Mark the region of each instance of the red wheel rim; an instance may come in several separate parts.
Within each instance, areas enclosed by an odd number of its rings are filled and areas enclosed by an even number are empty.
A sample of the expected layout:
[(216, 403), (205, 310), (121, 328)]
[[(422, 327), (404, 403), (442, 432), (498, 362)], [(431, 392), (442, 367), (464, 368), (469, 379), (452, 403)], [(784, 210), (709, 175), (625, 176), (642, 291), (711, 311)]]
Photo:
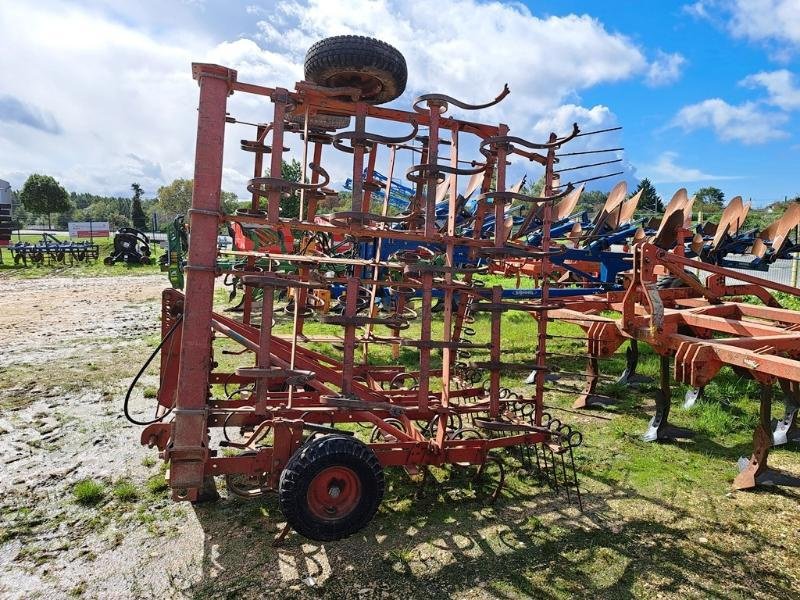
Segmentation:
[(323, 470), (314, 477), (309, 486), (307, 493), (307, 502), (310, 512), (317, 518), (330, 521), (342, 519), (351, 513), (356, 507), (361, 497), (361, 486), (360, 481), (355, 472), (348, 468), (334, 465)]

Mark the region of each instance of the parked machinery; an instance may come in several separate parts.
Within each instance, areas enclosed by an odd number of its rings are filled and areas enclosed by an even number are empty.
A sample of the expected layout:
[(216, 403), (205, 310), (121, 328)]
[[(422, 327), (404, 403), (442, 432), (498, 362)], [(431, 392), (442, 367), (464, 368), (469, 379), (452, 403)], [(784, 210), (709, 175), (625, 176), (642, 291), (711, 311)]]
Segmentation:
[(19, 242), (11, 244), (8, 247), (15, 265), (27, 266), (30, 264), (35, 266), (50, 265), (71, 265), (76, 263), (92, 261), (99, 259), (99, 246), (91, 241), (83, 241), (77, 242), (69, 240), (61, 240), (49, 233), (42, 233), (42, 240), (35, 242)]
[[(572, 216), (580, 191), (557, 180), (557, 153), (581, 133), (576, 124), (570, 133), (537, 144), (510, 133), (509, 127), (450, 117), (450, 106), (473, 112), (498, 104), (509, 92), (506, 87), (493, 101), (474, 106), (437, 92), (417, 97), (410, 111), (379, 106), (403, 93), (406, 65), (395, 49), (371, 39), (344, 35), (314, 44), (306, 59), (306, 79), (289, 90), (239, 82), (235, 70), (208, 64), (192, 65), (200, 90), (193, 204), (189, 212), (191, 244), (175, 266), (185, 274), (184, 291), (169, 289), (163, 294), (158, 411), (154, 420), (140, 421), (143, 444), (158, 448), (169, 465), (169, 483), (175, 500), (199, 501), (217, 496), (213, 477), (225, 475), (228, 492), (250, 498), (276, 491), (289, 527), (314, 540), (338, 540), (363, 528), (373, 517), (383, 496), (385, 467), (401, 467), (411, 474), (425, 473), (429, 466), (473, 467), (477, 477), (495, 474), (494, 498), (502, 487), (505, 460), (512, 454), (550, 483), (579, 493), (572, 452), (582, 436), (544, 411), (545, 385), (559, 375), (547, 359), (548, 323), (557, 318), (584, 327), (588, 349), (587, 388), (575, 403), (579, 409), (604, 402), (596, 393), (599, 359), (631, 340), (625, 382), (634, 382), (639, 340), (662, 356), (660, 396), (646, 439), (668, 439), (688, 433), (669, 426), (669, 358), (675, 356), (676, 380), (701, 386), (726, 363), (763, 382), (762, 413), (753, 455), (735, 484), (742, 489), (765, 482), (767, 441), (796, 436), (796, 424), (773, 430), (768, 424), (771, 382), (778, 378), (790, 398), (797, 399), (797, 347), (790, 335), (800, 324), (797, 313), (779, 308), (769, 289), (798, 294), (797, 290), (731, 271), (712, 261), (702, 267), (713, 275), (703, 284), (685, 270), (700, 265), (689, 257), (730, 254), (737, 231), (726, 219), (709, 240), (690, 231), (691, 199), (679, 189), (660, 222), (635, 221), (637, 197), (629, 198), (621, 183), (595, 218)], [(227, 98), (236, 92), (271, 101), (271, 118), (240, 144), (254, 159), (251, 208), (222, 216), (219, 201), (226, 125), (252, 126), (228, 114)], [(317, 209), (333, 196), (322, 154), (351, 163), (352, 204), (345, 210), (322, 216)], [(511, 363), (503, 312), (528, 313), (537, 351), (521, 364)], [(507, 185), (507, 163), (514, 154), (544, 166), (544, 190), (539, 198)], [(242, 286), (241, 319), (213, 311), (214, 283), (220, 274)], [(789, 216), (783, 225), (752, 239), (753, 255), (785, 252)], [(532, 291), (483, 285), (482, 274), (489, 272), (535, 276), (539, 286)], [(288, 142), (301, 147), (303, 171), (299, 183), (262, 173), (280, 173)], [(528, 367), (531, 394), (524, 396), (501, 386), (502, 372)], [(401, 200), (392, 190), (403, 151), (412, 156), (401, 214), (389, 209)], [(299, 218), (281, 217), (281, 198), (299, 193)], [(406, 134), (392, 137), (370, 131), (376, 121), (406, 128)], [(231, 226), (234, 249), (217, 248), (219, 225)], [(313, 320), (325, 324), (331, 333), (313, 334), (304, 327)], [(236, 368), (221, 368), (220, 354), (240, 357)], [(746, 294), (757, 296), (766, 306), (748, 305), (737, 298)], [(323, 299), (339, 298), (337, 308), (329, 310)], [(489, 325), (479, 335), (478, 318)], [(733, 286), (725, 277), (746, 281)]]
[(143, 232), (135, 228), (124, 227), (119, 229), (116, 233), (114, 237), (112, 254), (104, 259), (104, 264), (109, 265), (113, 265), (120, 262), (131, 265), (136, 264), (148, 265), (152, 263), (150, 241), (149, 237)]
[[(497, 495), (504, 479), (502, 449), (512, 449), (552, 483), (578, 491), (571, 450), (580, 443), (581, 434), (545, 413), (543, 404), (548, 312), (560, 305), (549, 298), (547, 277), (543, 277), (541, 298), (524, 301), (503, 298), (502, 287), (483, 288), (474, 275), (487, 270), (474, 264), (528, 256), (540, 258), (546, 274), (552, 250), (548, 233), (553, 204), (572, 190), (555, 195), (552, 180), (555, 151), (579, 134), (577, 126), (565, 138), (553, 134), (542, 144), (511, 135), (506, 125), (488, 125), (447, 116), (451, 104), (469, 112), (494, 105), (508, 94), (507, 87), (494, 101), (474, 106), (439, 93), (418, 97), (410, 111), (380, 107), (378, 103), (398, 97), (405, 84), (405, 62), (393, 48), (368, 38), (345, 36), (322, 41), (308, 52), (306, 80), (290, 90), (238, 82), (236, 71), (215, 65), (195, 64), (192, 71), (200, 86), (200, 96), (194, 196), (189, 215), (191, 238), (185, 268), (185, 294), (171, 288), (164, 293), (158, 418), (143, 430), (142, 443), (158, 447), (170, 465), (169, 482), (175, 499), (195, 501), (214, 496), (213, 476), (226, 475), (229, 491), (250, 497), (276, 490), (288, 525), (314, 540), (335, 540), (351, 534), (369, 523), (383, 496), (383, 468), (400, 467), (417, 474), (430, 465), (474, 465), (478, 476), (494, 473)], [(272, 101), (272, 121), (256, 126), (254, 139), (242, 141), (241, 148), (254, 154), (254, 176), (249, 183), (253, 208), (227, 217), (219, 213), (224, 125), (238, 122), (226, 112), (230, 93), (246, 93)], [(286, 226), (305, 243), (322, 235), (378, 245), (372, 258), (331, 256), (311, 251), (238, 250), (218, 251), (216, 241), (220, 222), (262, 231), (267, 235)], [(501, 386), (504, 342), (502, 313), (512, 311), (534, 314), (537, 348), (528, 365), (539, 373), (529, 397), (513, 393)], [(350, 210), (335, 213), (326, 224), (315, 221), (318, 203), (331, 193), (322, 160), (323, 149), (340, 152), (352, 162), (353, 198)], [(506, 163), (514, 153), (545, 165), (546, 181), (542, 198), (506, 189)], [(399, 151), (416, 139), (415, 164), (405, 172), (415, 189), (408, 215), (389, 216), (387, 205)], [(504, 208), (513, 201), (543, 206), (541, 245), (511, 239)], [(237, 321), (212, 310), (215, 277), (235, 273), (245, 286), (242, 319)], [(269, 173), (279, 173), (289, 137), (303, 149), (303, 184), (263, 175), (265, 155), (269, 155)], [(479, 174), (480, 189), (470, 237), (459, 227), (459, 182)], [(306, 300), (313, 291), (334, 286), (345, 286), (341, 314), (317, 315)], [(214, 345), (221, 337), (236, 342), (245, 353), (234, 372), (221, 372), (214, 360)], [(290, 335), (275, 332), (282, 293), (292, 291)], [(300, 219), (280, 217), (280, 196), (293, 191), (300, 192)], [(377, 120), (406, 126), (408, 133), (394, 138), (372, 133), (366, 125)], [(371, 177), (379, 155), (386, 161), (383, 202), (376, 208), (372, 194), (381, 186)], [(313, 318), (341, 330), (339, 335), (315, 336), (304, 333), (304, 324)], [(395, 303), (383, 315), (374, 308), (378, 288), (391, 288)], [(447, 211), (436, 215), (437, 184), (449, 181)], [(477, 339), (473, 323), (479, 314), (489, 314), (486, 339)], [(435, 295), (443, 297), (442, 327), (431, 327)], [(404, 363), (381, 360), (380, 347), (407, 357)], [(397, 241), (408, 243), (385, 259), (379, 246)], [(482, 159), (467, 167), (458, 158), (471, 147)], [(209, 433), (221, 430), (224, 435), (238, 429), (244, 438), (233, 442)], [(473, 264), (456, 264), (456, 251), (467, 252)], [(495, 220), (491, 235), (482, 235), (482, 224), (491, 216)], [(468, 366), (468, 354), (484, 354), (486, 359)], [(355, 120), (354, 130), (330, 130)], [(445, 138), (450, 156), (438, 156)], [(220, 398), (220, 384), (235, 389)], [(323, 353), (313, 344), (330, 344)]]

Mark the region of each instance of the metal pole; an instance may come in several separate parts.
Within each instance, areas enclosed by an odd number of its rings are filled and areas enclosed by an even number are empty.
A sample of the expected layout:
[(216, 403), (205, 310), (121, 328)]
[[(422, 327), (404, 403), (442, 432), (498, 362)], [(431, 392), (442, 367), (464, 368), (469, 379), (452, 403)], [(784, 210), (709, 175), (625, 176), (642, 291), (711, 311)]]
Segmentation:
[(186, 288), (174, 426), (172, 434), (172, 447), (176, 449), (171, 455), (170, 482), (175, 499), (197, 500), (203, 483), (205, 464), (208, 454), (208, 436), (205, 410), (208, 391), (208, 381), (211, 368), (211, 327), (217, 248), (216, 241), (219, 218), (226, 105), (231, 83), (236, 80), (236, 71), (212, 64), (193, 64), (193, 76), (198, 80), (200, 91), (192, 205), (189, 215), (192, 239), (185, 268)]

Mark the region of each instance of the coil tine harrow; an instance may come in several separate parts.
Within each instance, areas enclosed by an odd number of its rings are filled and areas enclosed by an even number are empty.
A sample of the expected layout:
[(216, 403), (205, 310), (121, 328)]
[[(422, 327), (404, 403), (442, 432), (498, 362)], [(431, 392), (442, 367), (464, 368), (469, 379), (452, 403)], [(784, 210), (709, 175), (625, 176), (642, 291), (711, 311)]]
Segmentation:
[[(200, 88), (195, 193), (189, 215), (191, 238), (184, 267), (185, 291), (166, 290), (163, 300), (160, 406), (171, 414), (146, 425), (141, 442), (159, 448), (170, 465), (169, 480), (174, 499), (196, 501), (215, 497), (213, 476), (224, 476), (232, 493), (251, 498), (276, 490), (289, 526), (315, 540), (337, 540), (363, 528), (375, 514), (384, 490), (384, 469), (400, 467), (426, 481), (430, 467), (475, 468), (475, 482), (491, 480), (490, 502), (501, 497), (512, 454), (556, 490), (566, 489), (568, 502), (582, 506), (573, 451), (582, 439), (560, 421), (543, 417), (548, 313), (562, 303), (549, 297), (549, 260), (561, 251), (552, 243), (550, 229), (556, 204), (574, 190), (556, 193), (555, 153), (581, 133), (576, 124), (567, 135), (551, 134), (546, 142), (533, 142), (512, 134), (508, 127), (452, 117), (448, 107), (477, 112), (504, 100), (508, 87), (489, 103), (467, 103), (443, 94), (423, 94), (408, 111), (384, 108), (364, 97), (379, 87), (298, 82), (293, 90), (268, 88), (238, 81), (237, 72), (216, 65), (196, 64), (192, 67)], [(252, 206), (233, 215), (220, 216), (218, 201), (225, 125), (241, 125), (226, 110), (230, 93), (259, 95), (270, 100), (273, 114), (240, 147), (253, 155)], [(538, 324), (531, 364), (536, 370), (531, 398), (521, 399), (502, 387), (505, 314), (511, 310), (531, 314)], [(502, 286), (485, 286), (482, 277), (490, 265), (518, 256), (535, 256), (542, 266), (542, 289), (538, 298), (505, 297)], [(324, 168), (333, 152), (351, 163), (352, 203), (344, 210), (322, 215), (332, 177)], [(545, 185), (540, 198), (524, 193), (522, 183), (508, 187), (506, 165), (514, 153), (545, 167)], [(241, 315), (236, 318), (212, 310), (214, 279), (221, 274), (242, 297)], [(506, 211), (515, 200), (530, 208), (537, 225), (536, 243), (513, 235), (516, 224)], [(275, 176), (293, 140), (299, 140), (302, 155), (300, 183)], [(236, 368), (222, 367), (213, 359), (214, 340), (225, 337), (242, 347)], [(323, 63), (359, 60), (361, 47), (378, 42), (345, 36), (331, 45), (352, 45), (352, 52), (332, 55)], [(218, 251), (215, 235), (221, 222), (232, 228), (235, 247)], [(400, 215), (389, 212), (393, 186), (404, 185), (407, 206)], [(281, 215), (281, 200), (291, 194), (300, 199), (297, 218)], [(412, 163), (396, 184), (398, 155), (409, 150)], [(405, 132), (391, 137), (372, 128), (379, 121), (393, 124)], [(324, 324), (326, 333), (309, 333), (311, 321)], [(388, 85), (399, 80), (391, 69), (383, 74)], [(239, 451), (233, 455), (220, 456), (218, 447)], [(307, 62), (314, 70), (315, 45)], [(483, 160), (463, 160), (473, 152)]]

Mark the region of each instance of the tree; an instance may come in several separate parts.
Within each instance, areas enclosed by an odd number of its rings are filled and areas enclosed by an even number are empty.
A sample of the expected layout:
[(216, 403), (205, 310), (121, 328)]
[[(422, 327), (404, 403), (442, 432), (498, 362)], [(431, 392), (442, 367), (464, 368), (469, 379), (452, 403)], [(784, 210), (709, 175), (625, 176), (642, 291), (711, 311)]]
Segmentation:
[(656, 213), (664, 211), (664, 206), (662, 202), (661, 197), (657, 194), (656, 190), (650, 181), (646, 177), (640, 181), (638, 186), (630, 196), (634, 195), (641, 190), (642, 194), (638, 205), (639, 211)]
[[(170, 219), (176, 215), (183, 215), (191, 208), (191, 204), (193, 191), (193, 180), (189, 179), (177, 179), (166, 186), (160, 187), (157, 193), (158, 198), (157, 207), (160, 212), (166, 214)], [(239, 206), (239, 201), (236, 193), (220, 190), (220, 207), (222, 211), (227, 214), (232, 214)]]
[(710, 211), (714, 212), (722, 209), (724, 205), (724, 195), (723, 191), (715, 187), (703, 187), (695, 192), (695, 208), (704, 212)]
[(608, 197), (608, 193), (597, 190), (593, 190), (589, 191), (583, 191), (579, 199), (578, 208), (581, 211), (597, 212), (603, 207)]
[[(300, 193), (294, 190), (292, 193), (282, 197), (280, 203), (280, 217), (293, 219), (299, 217), (300, 207)], [(301, 164), (295, 158), (289, 163), (282, 160), (281, 171), (281, 177), (285, 180), (295, 182), (301, 182), (302, 172)]]
[(185, 215), (188, 210), (191, 206), (193, 187), (193, 180), (189, 179), (176, 179), (171, 183), (158, 189), (157, 195), (160, 209), (172, 218), (177, 215)]
[(51, 228), (51, 214), (65, 212), (71, 209), (68, 193), (52, 176), (32, 174), (27, 179), (19, 195), (21, 201), (26, 210), (39, 215), (47, 215), (48, 223), (48, 228)]
[(144, 231), (147, 226), (147, 218), (142, 207), (141, 199), (144, 192), (138, 183), (133, 183), (131, 186), (133, 193), (130, 216), (134, 228)]
[(220, 200), (221, 208), (222, 212), (226, 214), (233, 214), (239, 207), (239, 200), (236, 194), (232, 192), (228, 192), (223, 190), (220, 197), (221, 201)]

